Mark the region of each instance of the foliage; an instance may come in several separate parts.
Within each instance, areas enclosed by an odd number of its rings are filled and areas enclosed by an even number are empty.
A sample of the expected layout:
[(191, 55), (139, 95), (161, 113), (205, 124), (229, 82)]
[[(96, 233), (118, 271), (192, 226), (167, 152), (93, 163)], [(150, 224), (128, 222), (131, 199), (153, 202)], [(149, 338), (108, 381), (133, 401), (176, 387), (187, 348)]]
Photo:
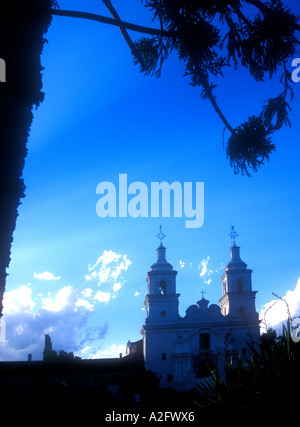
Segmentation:
[[(155, 20), (159, 22), (163, 34), (140, 38), (135, 44), (135, 62), (140, 64), (141, 71), (147, 75), (160, 76), (164, 62), (172, 51), (176, 51), (179, 57), (185, 63), (185, 75), (190, 77), (190, 84), (201, 89), (201, 97), (209, 100), (231, 134), (226, 152), (235, 173), (241, 172), (250, 176), (249, 170), (257, 171), (258, 167), (266, 161), (275, 147), (271, 142), (271, 133), (285, 125), (291, 125), (287, 115), (290, 108), (286, 97), (290, 92), (292, 100), (291, 76), (286, 67), (287, 61), (295, 55), (299, 42), (295, 34), (299, 29), (298, 18), (279, 0), (264, 1), (256, 0), (140, 0), (152, 11)], [(232, 64), (236, 70), (239, 65), (247, 68), (251, 76), (257, 81), (263, 81), (268, 74), (270, 78), (280, 69), (284, 69), (280, 80), (284, 89), (279, 95), (268, 100), (259, 117), (251, 116), (247, 122), (235, 128), (231, 126), (216, 102), (216, 97), (213, 92), (217, 85), (209, 81), (211, 77), (223, 76), (223, 69)]]
[(230, 157), (230, 163), (233, 168), (235, 173), (241, 172), (250, 175), (248, 171), (249, 167), (256, 172), (258, 168), (266, 159), (268, 160), (271, 152), (275, 149), (275, 145), (271, 143), (271, 139), (269, 135), (269, 131), (265, 127), (263, 119), (260, 117), (250, 116), (248, 121), (240, 125), (229, 138), (226, 149), (227, 158)]
[(291, 339), (290, 321), (282, 326), (282, 334), (278, 336), (275, 331), (271, 330), (262, 335), (260, 345), (249, 344), (250, 357), (244, 361), (239, 357), (235, 359), (231, 356), (227, 361), (223, 372), (213, 371), (212, 378), (199, 384), (199, 395), (196, 403), (202, 407), (233, 408), (237, 409), (246, 408), (267, 408), (271, 410), (290, 407), (297, 403), (298, 396), (293, 392), (299, 387), (300, 375), (300, 345)]

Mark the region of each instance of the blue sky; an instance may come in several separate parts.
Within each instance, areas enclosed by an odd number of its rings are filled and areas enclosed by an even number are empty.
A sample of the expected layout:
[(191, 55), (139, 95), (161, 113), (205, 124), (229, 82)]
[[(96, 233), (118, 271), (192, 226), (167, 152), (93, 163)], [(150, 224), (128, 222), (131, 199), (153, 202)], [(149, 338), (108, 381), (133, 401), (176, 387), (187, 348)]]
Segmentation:
[[(25, 360), (30, 352), (35, 360), (43, 358), (44, 333), (49, 333), (55, 350), (71, 351), (82, 357), (105, 357), (119, 355), (128, 340), (134, 341), (141, 338), (140, 331), (145, 317), (144, 304), (147, 272), (156, 259), (157, 235), (161, 223), (166, 236), (167, 258), (177, 271), (177, 289), (180, 294), (180, 314), (184, 316), (186, 308), (200, 299), (202, 288), (210, 303), (217, 303), (221, 295), (221, 276), (230, 256), (230, 226), (234, 225), (238, 232), (242, 258), (253, 271), (253, 289), (257, 291), (256, 305), (258, 313), (274, 299), (272, 292), (287, 298), (295, 315), (300, 314), (299, 211), (300, 168), (299, 163), (300, 148), (299, 105), (300, 83), (294, 85), (295, 96), (290, 117), (293, 127), (281, 129), (274, 137), (277, 150), (271, 156), (270, 161), (251, 177), (235, 175), (227, 160), (222, 144), (223, 125), (208, 101), (201, 101), (198, 90), (190, 86), (187, 78), (182, 76), (184, 67), (173, 54), (167, 61), (160, 79), (143, 76), (133, 62), (131, 54), (118, 29), (104, 24), (73, 18), (53, 17), (42, 56), (44, 101), (34, 113), (24, 174), (26, 196), (20, 208), (14, 239), (4, 304), (5, 333), (0, 340), (1, 360)], [(117, 186), (119, 174), (128, 174), (128, 184), (139, 180), (150, 188), (151, 182), (204, 182), (204, 225), (196, 229), (185, 228), (185, 218), (99, 218), (96, 213), (97, 196), (96, 187), (100, 182), (109, 181)], [(217, 97), (231, 124), (237, 126), (252, 114), (258, 114), (265, 98), (279, 94), (280, 89), (275, 80), (255, 84), (243, 69), (226, 71), (224, 79), (218, 81)], [(138, 0), (114, 0), (114, 4), (123, 20), (152, 26), (151, 16)], [(62, 9), (83, 10), (108, 15), (101, 1), (59, 0)], [(286, 315), (285, 308), (275, 303), (269, 323), (274, 325)], [(299, 1), (290, 1), (296, 12), (300, 14)]]

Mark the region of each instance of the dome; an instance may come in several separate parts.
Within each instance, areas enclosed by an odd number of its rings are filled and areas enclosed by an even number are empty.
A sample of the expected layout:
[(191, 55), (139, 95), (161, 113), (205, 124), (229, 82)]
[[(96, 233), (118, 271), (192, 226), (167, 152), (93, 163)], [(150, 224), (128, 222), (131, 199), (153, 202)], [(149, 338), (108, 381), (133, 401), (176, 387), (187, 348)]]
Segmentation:
[(166, 248), (160, 242), (160, 246), (157, 249), (157, 262), (155, 263), (151, 266), (151, 270), (172, 270), (173, 268), (173, 266), (169, 263), (167, 262), (166, 257)]
[(197, 304), (200, 310), (204, 310), (208, 308), (209, 301), (207, 300), (203, 297), (201, 300), (197, 301)]
[(220, 307), (216, 304), (214, 304), (208, 305), (209, 301), (204, 298), (201, 299), (201, 300), (197, 302), (197, 306), (195, 303), (187, 308), (185, 317), (183, 318), (183, 322), (196, 321), (202, 320), (210, 321), (217, 318), (223, 318)]
[(234, 241), (233, 245), (230, 250), (231, 255), (231, 259), (227, 265), (226, 270), (241, 269), (245, 269), (247, 268), (247, 264), (243, 261), (241, 260), (240, 255), (240, 247), (236, 246), (235, 242)]
[(219, 306), (216, 304), (211, 304), (208, 309), (210, 311), (211, 315), (216, 316), (221, 315), (221, 310), (220, 306)]
[(186, 316), (190, 316), (193, 312), (194, 313), (198, 311), (198, 306), (194, 304), (190, 306), (189, 306), (186, 311)]

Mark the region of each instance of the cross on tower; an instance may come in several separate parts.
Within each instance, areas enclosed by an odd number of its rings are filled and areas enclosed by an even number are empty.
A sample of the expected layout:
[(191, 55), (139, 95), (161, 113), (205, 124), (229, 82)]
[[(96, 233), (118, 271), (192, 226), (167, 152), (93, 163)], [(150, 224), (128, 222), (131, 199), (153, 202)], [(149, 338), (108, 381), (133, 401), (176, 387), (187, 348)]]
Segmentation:
[(162, 225), (160, 225), (159, 228), (160, 230), (156, 237), (160, 240), (161, 244), (162, 242), (162, 241), (166, 236), (162, 231)]
[(235, 243), (236, 238), (240, 235), (236, 232), (238, 231), (235, 231), (234, 226), (231, 226), (231, 230), (229, 235), (231, 238), (232, 244), (236, 244)]
[(204, 299), (204, 293), (207, 293), (202, 289), (201, 293), (202, 295), (202, 299)]

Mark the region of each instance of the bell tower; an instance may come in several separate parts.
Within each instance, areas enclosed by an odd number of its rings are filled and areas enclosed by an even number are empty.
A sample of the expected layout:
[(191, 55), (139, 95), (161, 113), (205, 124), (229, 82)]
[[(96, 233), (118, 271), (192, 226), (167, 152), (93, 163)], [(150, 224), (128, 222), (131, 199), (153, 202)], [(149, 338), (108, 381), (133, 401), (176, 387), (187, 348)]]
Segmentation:
[(179, 294), (176, 293), (176, 279), (177, 271), (173, 270), (173, 266), (166, 261), (166, 249), (161, 242), (159, 247), (157, 249), (157, 261), (151, 266), (146, 279), (148, 285), (147, 288), (147, 294), (145, 299), (145, 303), (147, 315), (146, 320), (146, 324), (159, 324), (176, 323), (178, 320), (178, 303)]
[(233, 242), (230, 250), (231, 258), (225, 269), (225, 272), (221, 278), (222, 282), (222, 297), (219, 301), (221, 305), (221, 311), (224, 316), (228, 315), (233, 318), (245, 318), (255, 320), (259, 318), (255, 308), (255, 296), (257, 292), (252, 290), (252, 270), (247, 268), (247, 264), (240, 258), (240, 248), (236, 245), (235, 241), (237, 234), (232, 226), (231, 235)]
[(151, 370), (157, 373), (163, 382), (173, 381), (173, 364), (172, 355), (174, 351), (174, 343), (177, 338), (177, 330), (180, 318), (178, 308), (180, 295), (176, 293), (176, 277), (177, 273), (166, 259), (166, 249), (162, 243), (162, 239), (165, 237), (160, 228), (160, 232), (157, 237), (160, 239), (160, 244), (157, 250), (157, 261), (151, 266), (146, 278), (147, 284), (147, 293), (145, 298), (146, 316), (145, 322), (142, 328), (141, 332), (143, 336), (143, 352), (146, 370)]

